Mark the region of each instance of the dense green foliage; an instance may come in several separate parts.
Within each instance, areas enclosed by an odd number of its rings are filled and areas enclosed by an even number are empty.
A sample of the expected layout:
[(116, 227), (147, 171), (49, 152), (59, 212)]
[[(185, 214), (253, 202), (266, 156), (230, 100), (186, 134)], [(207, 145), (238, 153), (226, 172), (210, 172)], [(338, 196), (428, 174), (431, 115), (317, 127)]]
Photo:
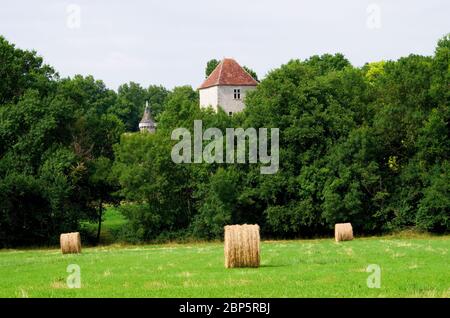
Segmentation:
[(131, 82), (128, 84), (121, 85), (118, 90), (116, 102), (112, 103), (109, 112), (115, 114), (124, 124), (127, 131), (138, 131), (138, 125), (143, 113), (145, 102), (148, 101), (151, 106), (150, 110), (153, 116), (156, 117), (162, 112), (168, 92), (164, 87), (160, 86), (152, 85), (145, 89), (138, 84)]
[[(118, 142), (121, 134), (137, 121), (131, 114), (141, 114), (144, 102), (138, 99), (139, 86), (133, 83), (121, 87), (118, 94), (106, 88), (103, 82), (94, 80), (91, 76), (60, 79), (56, 73), (34, 52), (28, 52), (16, 48), (0, 36), (0, 234), (0, 246), (39, 244), (56, 242), (61, 232), (78, 230), (81, 220), (100, 220), (103, 202), (114, 202), (119, 198), (111, 196), (117, 189), (118, 184), (111, 174), (111, 168), (114, 160), (113, 145)], [(143, 91), (143, 99), (148, 98), (160, 107), (154, 110), (160, 113), (166, 92), (163, 88), (155, 86)]]
[[(279, 237), (312, 236), (328, 233), (336, 222), (351, 221), (357, 234), (377, 233), (408, 227), (443, 233), (450, 229), (450, 202), (449, 75), (450, 36), (439, 40), (434, 56), (409, 55), (398, 60), (372, 63), (355, 69), (342, 54), (314, 56), (304, 61), (293, 60), (270, 72), (246, 99), (246, 110), (231, 117), (221, 111), (203, 110), (198, 107), (198, 93), (188, 86), (177, 87), (170, 91), (161, 86), (142, 87), (135, 83), (123, 84), (116, 93), (91, 76), (62, 79), (33, 52), (21, 51), (0, 37), (0, 218), (0, 246), (56, 242), (60, 232), (80, 229), (80, 221), (101, 222), (103, 203), (121, 203), (119, 208), (129, 221), (122, 230), (123, 237), (133, 242), (156, 239), (176, 239), (182, 237), (221, 238), (224, 225), (232, 223), (259, 223), (264, 235)], [(192, 131), (194, 120), (203, 120), (203, 128), (216, 127), (224, 131), (228, 127), (280, 128), (280, 170), (274, 175), (260, 175), (259, 164), (175, 164), (171, 158), (172, 147), (177, 141), (171, 139), (172, 129), (184, 127)], [(159, 126), (155, 134), (135, 133), (147, 99)], [(212, 68), (217, 61), (209, 61), (206, 72)]]
[(207, 78), (214, 70), (220, 62), (216, 59), (212, 59), (208, 61), (205, 70), (205, 78)]
[[(107, 89), (102, 82), (96, 81), (91, 77), (77, 76), (71, 79), (54, 80), (50, 77), (39, 77), (40, 84), (37, 88), (33, 82), (22, 78), (29, 75), (25, 73), (15, 78), (8, 86), (10, 90), (23, 92), (19, 98), (13, 97), (0, 107), (0, 245), (32, 244), (55, 241), (61, 231), (76, 230), (81, 219), (95, 218), (97, 214), (96, 207), (98, 201), (108, 198), (115, 185), (109, 177), (113, 157), (112, 144), (118, 140), (123, 130), (123, 123), (115, 116), (107, 113), (109, 106), (115, 99), (115, 93)], [(34, 68), (28, 72), (42, 74), (41, 69), (49, 68), (40, 64), (41, 58), (34, 57)], [(8, 58), (0, 64), (14, 63), (19, 62)], [(9, 46), (4, 40), (1, 46)]]

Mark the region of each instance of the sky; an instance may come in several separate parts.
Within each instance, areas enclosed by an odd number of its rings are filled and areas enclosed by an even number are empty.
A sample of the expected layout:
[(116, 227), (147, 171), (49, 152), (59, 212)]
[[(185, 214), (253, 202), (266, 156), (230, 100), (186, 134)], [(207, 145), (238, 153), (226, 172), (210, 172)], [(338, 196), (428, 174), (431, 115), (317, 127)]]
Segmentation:
[(63, 77), (79, 74), (93, 76), (104, 81), (109, 88), (117, 89), (119, 85), (132, 81), (139, 83), (145, 87), (152, 84), (162, 85), (168, 88), (181, 85), (191, 85), (196, 89), (203, 81), (206, 62), (213, 58), (219, 59), (230, 57), (255, 70), (260, 78), (292, 59), (305, 59), (313, 55), (342, 52), (354, 66), (361, 66), (368, 62), (397, 59), (410, 54), (432, 55), (438, 39), (450, 32), (450, 0), (389, 0), (383, 1), (351, 0), (330, 1), (323, 0), (309, 1), (287, 0), (228, 0), (224, 1), (208, 0), (171, 1), (137, 0), (75, 0), (71, 1), (51, 0), (28, 1), (22, 0), (0, 0), (0, 34), (21, 49), (34, 50)]

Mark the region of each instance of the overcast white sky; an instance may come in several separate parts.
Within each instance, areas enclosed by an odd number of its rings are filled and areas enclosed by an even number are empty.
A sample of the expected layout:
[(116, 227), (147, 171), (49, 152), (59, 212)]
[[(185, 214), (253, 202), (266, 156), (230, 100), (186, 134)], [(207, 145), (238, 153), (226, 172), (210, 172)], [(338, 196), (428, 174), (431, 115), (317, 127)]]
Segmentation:
[(84, 75), (92, 74), (95, 78), (103, 80), (110, 88), (116, 89), (122, 83), (134, 81), (146, 86), (150, 84), (161, 84), (169, 88), (187, 84), (198, 87), (204, 78), (205, 63), (212, 58), (234, 57), (240, 64), (253, 68), (261, 78), (269, 71), (294, 58), (304, 59), (315, 54), (342, 52), (355, 65), (359, 66), (367, 62), (385, 59), (393, 59), (413, 53), (431, 55), (439, 38), (450, 31), (450, 0), (397, 0), (378, 1), (356, 0), (325, 1), (265, 0), (233, 0), (149, 1), (131, 0), (127, 1), (87, 0), (62, 1), (52, 0), (29, 1), (19, 0), (8, 1), (0, 0), (0, 34), (23, 49), (34, 49), (63, 76)]

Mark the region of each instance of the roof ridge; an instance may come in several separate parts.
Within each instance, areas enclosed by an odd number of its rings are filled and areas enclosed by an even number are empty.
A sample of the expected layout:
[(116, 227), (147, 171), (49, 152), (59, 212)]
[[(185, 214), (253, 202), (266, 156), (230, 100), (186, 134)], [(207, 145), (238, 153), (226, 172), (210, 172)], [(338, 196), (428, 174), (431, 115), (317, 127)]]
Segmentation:
[(244, 70), (245, 74), (246, 73), (257, 82), (260, 82), (254, 78), (245, 68), (244, 66), (241, 66), (242, 70)]
[(218, 83), (220, 83), (222, 75), (223, 66), (225, 62), (225, 59), (227, 58), (223, 58), (223, 59), (219, 64), (220, 68), (218, 78)]

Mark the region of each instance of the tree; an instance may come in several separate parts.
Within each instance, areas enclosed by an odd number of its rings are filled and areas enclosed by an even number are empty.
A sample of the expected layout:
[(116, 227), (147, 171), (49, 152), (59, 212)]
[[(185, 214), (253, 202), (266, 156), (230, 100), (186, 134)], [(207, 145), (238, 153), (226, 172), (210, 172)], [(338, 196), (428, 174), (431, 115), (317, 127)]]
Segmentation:
[(366, 77), (369, 82), (372, 83), (378, 78), (384, 74), (384, 66), (386, 62), (384, 61), (378, 61), (380, 62), (375, 62), (369, 63), (364, 66), (364, 68), (366, 71)]
[(333, 55), (331, 54), (324, 54), (320, 56), (316, 55), (311, 57), (305, 61), (306, 64), (313, 67), (321, 76), (329, 72), (336, 71), (340, 71), (347, 67), (351, 66), (350, 62), (345, 58), (343, 54), (338, 53)]
[[(109, 113), (109, 108), (115, 103), (116, 94), (105, 87), (104, 83), (90, 76), (86, 77), (78, 76), (62, 79), (50, 76), (46, 72), (49, 68), (40, 66), (41, 60), (35, 57), (35, 53), (18, 50), (2, 41), (2, 48), (6, 48), (9, 57), (1, 67), (5, 70), (11, 70), (9, 81), (2, 92), (3, 100), (8, 102), (0, 106), (0, 186), (2, 190), (0, 210), (0, 245), (7, 246), (56, 243), (60, 232), (77, 231), (81, 221), (98, 219), (98, 214), (94, 202), (110, 200), (111, 191), (105, 189), (109, 182), (102, 171), (100, 163), (106, 160), (113, 161), (112, 145), (118, 141), (123, 129), (123, 123), (114, 115)], [(14, 76), (14, 69), (19, 65), (28, 65), (18, 73)]]
[(128, 203), (121, 207), (122, 212), (129, 218), (134, 233), (141, 239), (147, 240), (156, 238), (161, 233), (180, 230), (189, 224), (191, 216), (191, 202), (189, 185), (190, 181), (188, 169), (183, 165), (178, 165), (172, 162), (170, 154), (173, 142), (168, 142), (167, 137), (161, 139), (161, 132), (158, 131), (154, 134), (130, 134), (122, 136), (120, 144), (116, 148), (116, 159), (113, 170), (121, 187), (120, 193)]
[(121, 85), (118, 90), (117, 99), (115, 103), (111, 108), (110, 112), (116, 115), (125, 125), (126, 131), (138, 131), (138, 125), (143, 113), (143, 110), (145, 106), (145, 102), (148, 98), (148, 94), (145, 89), (138, 84), (133, 82), (129, 82), (131, 83)]
[(215, 59), (212, 59), (208, 61), (205, 69), (205, 77), (208, 77), (210, 75), (220, 62), (219, 61)]
[[(147, 99), (149, 103), (152, 115), (155, 117), (153, 118), (158, 118), (159, 114), (161, 114), (164, 110), (166, 100), (169, 94), (169, 92), (167, 89), (160, 85), (150, 85), (147, 90)], [(142, 114), (144, 109), (142, 106)]]
[(97, 244), (100, 242), (100, 236), (102, 223), (103, 211), (103, 204), (106, 202), (118, 204), (119, 202), (119, 198), (113, 194), (120, 189), (112, 173), (112, 160), (105, 157), (99, 157), (91, 162), (90, 167), (91, 172), (89, 181), (91, 185), (90, 187), (93, 195), (92, 201), (96, 201), (97, 208), (98, 224), (96, 240)]
[(24, 92), (28, 89), (33, 89), (37, 90), (43, 95), (50, 93), (54, 87), (54, 83), (53, 79), (57, 79), (58, 76), (54, 69), (43, 63), (43, 59), (37, 55), (35, 51), (27, 51), (16, 48), (14, 45), (9, 43), (4, 37), (0, 36), (0, 105), (12, 102), (16, 103)]
[(121, 85), (118, 90), (117, 99), (110, 109), (109, 112), (117, 116), (125, 125), (125, 130), (130, 132), (139, 130), (138, 125), (143, 115), (146, 102), (148, 102), (150, 107), (151, 113), (154, 118), (158, 116), (163, 111), (166, 99), (169, 92), (163, 86), (151, 85), (146, 89), (142, 88), (139, 84), (132, 82)]

